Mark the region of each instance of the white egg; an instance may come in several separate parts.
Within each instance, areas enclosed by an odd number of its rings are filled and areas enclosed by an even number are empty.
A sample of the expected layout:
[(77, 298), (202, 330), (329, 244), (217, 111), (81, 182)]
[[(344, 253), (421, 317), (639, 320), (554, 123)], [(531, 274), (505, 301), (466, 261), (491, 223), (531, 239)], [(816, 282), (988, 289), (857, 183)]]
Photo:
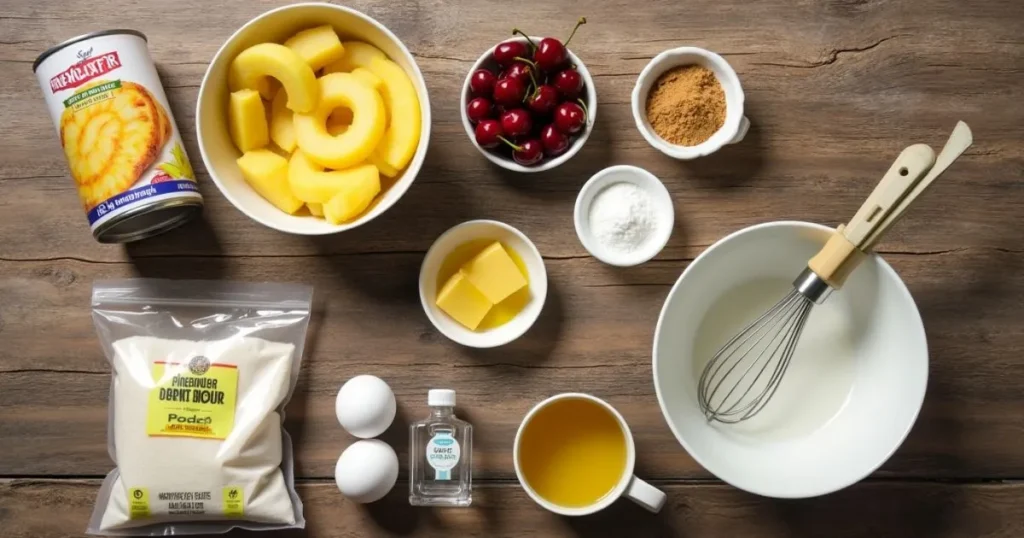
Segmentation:
[(336, 465), (335, 474), (336, 484), (344, 496), (357, 503), (371, 503), (384, 497), (395, 485), (399, 471), (399, 463), (395, 451), (385, 442), (375, 439), (356, 441), (342, 453)]
[(336, 414), (339, 422), (350, 434), (364, 439), (378, 436), (388, 429), (396, 414), (396, 402), (394, 394), (388, 385), (378, 377), (370, 375), (360, 375), (350, 379), (339, 390), (336, 400)]

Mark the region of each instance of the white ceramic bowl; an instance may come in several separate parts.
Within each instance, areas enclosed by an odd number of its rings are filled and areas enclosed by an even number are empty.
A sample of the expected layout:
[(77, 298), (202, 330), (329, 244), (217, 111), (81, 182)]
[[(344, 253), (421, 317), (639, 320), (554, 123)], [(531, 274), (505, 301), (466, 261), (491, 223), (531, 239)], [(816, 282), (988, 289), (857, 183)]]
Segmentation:
[[(540, 253), (535, 246), (522, 232), (504, 223), (491, 220), (473, 220), (456, 225), (442, 234), (428, 250), (419, 274), (419, 292), (422, 306), (427, 316), (435, 327), (448, 338), (462, 345), (478, 348), (489, 348), (504, 345), (523, 335), (537, 320), (546, 299), (548, 285), (545, 265)], [(438, 290), (437, 276), (446, 257), (457, 247), (467, 242), (482, 239), (497, 240), (515, 251), (522, 259), (527, 269), (531, 297), (528, 303), (516, 317), (504, 325), (486, 331), (472, 331), (454, 320), (435, 305)]]
[[(616, 165), (605, 169), (592, 176), (579, 192), (574, 209), (574, 222), (577, 236), (589, 253), (599, 260), (610, 265), (625, 267), (638, 265), (651, 259), (662, 250), (670, 238), (674, 224), (674, 207), (668, 190), (658, 178), (646, 170), (634, 166), (624, 165)], [(610, 250), (600, 243), (591, 231), (590, 218), (590, 209), (594, 199), (600, 192), (611, 185), (620, 182), (626, 182), (634, 184), (649, 194), (657, 220), (657, 226), (651, 238), (639, 249), (625, 254)]]
[[(636, 125), (641, 134), (654, 148), (675, 159), (688, 160), (708, 155), (716, 151), (725, 145), (740, 142), (749, 130), (749, 121), (744, 115), (744, 93), (737, 74), (721, 55), (696, 47), (681, 47), (665, 51), (653, 58), (639, 75), (631, 96), (631, 107)], [(670, 143), (659, 136), (654, 130), (647, 119), (645, 110), (648, 94), (659, 77), (668, 70), (678, 66), (695, 64), (700, 65), (712, 71), (722, 85), (726, 99), (726, 117), (723, 126), (708, 140), (696, 146), (683, 146)]]
[[(490, 47), (482, 54), (467, 73), (461, 93), (460, 108), (463, 125), (471, 143), (491, 162), (506, 169), (518, 172), (533, 173), (552, 169), (571, 159), (582, 147), (590, 136), (596, 118), (597, 106), (596, 86), (590, 73), (583, 62), (572, 51), (567, 49), (570, 63), (576, 66), (584, 82), (585, 90), (585, 99), (588, 114), (586, 126), (572, 141), (570, 147), (562, 154), (554, 158), (546, 158), (536, 165), (524, 166), (494, 151), (483, 148), (475, 140), (475, 125), (470, 122), (466, 112), (467, 104), (472, 97), (470, 89), (470, 80), (473, 72), (481, 68), (487, 68), (497, 73), (497, 65), (492, 58), (494, 47)], [(509, 39), (527, 42), (524, 37)], [(531, 36), (535, 43), (543, 37)]]
[[(405, 46), (391, 31), (374, 19), (354, 9), (326, 3), (299, 3), (271, 10), (255, 18), (236, 31), (216, 53), (204, 76), (197, 101), (196, 124), (199, 146), (204, 163), (215, 184), (231, 203), (249, 217), (264, 225), (284, 232), (303, 235), (324, 235), (351, 229), (371, 221), (386, 211), (404, 195), (420, 171), (429, 145), (431, 119), (430, 104), (425, 81), (412, 55)], [(403, 173), (372, 208), (351, 222), (335, 225), (317, 217), (288, 215), (270, 204), (245, 182), (235, 161), (241, 154), (233, 144), (228, 133), (227, 110), (228, 97), (227, 74), (230, 63), (244, 48), (263, 42), (282, 42), (297, 31), (322, 24), (331, 24), (343, 39), (358, 39), (378, 47), (406, 71), (416, 88), (421, 107), (421, 131), (419, 144), (412, 160)]]
[(915, 302), (895, 271), (877, 255), (868, 256), (843, 287), (813, 309), (794, 357), (774, 397), (759, 415), (735, 426), (707, 422), (697, 404), (697, 378), (710, 357), (734, 333), (791, 290), (791, 282), (832, 233), (827, 227), (803, 222), (774, 222), (743, 229), (717, 242), (690, 264), (670, 291), (660, 315), (654, 339), (653, 362), (654, 381), (660, 407), (673, 433), (694, 459), (719, 478), (739, 488), (765, 496), (791, 498), (818, 496), (844, 488), (869, 475), (892, 455), (912, 428), (923, 402), (928, 376), (928, 353), (924, 329)]

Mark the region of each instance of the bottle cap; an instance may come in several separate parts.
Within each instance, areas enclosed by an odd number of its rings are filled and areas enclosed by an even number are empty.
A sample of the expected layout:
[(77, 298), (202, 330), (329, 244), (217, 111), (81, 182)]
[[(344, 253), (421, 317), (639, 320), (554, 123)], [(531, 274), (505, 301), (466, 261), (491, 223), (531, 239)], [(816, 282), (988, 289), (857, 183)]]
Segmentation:
[(446, 389), (432, 389), (428, 391), (428, 405), (431, 406), (454, 407), (456, 404), (456, 393), (454, 390)]

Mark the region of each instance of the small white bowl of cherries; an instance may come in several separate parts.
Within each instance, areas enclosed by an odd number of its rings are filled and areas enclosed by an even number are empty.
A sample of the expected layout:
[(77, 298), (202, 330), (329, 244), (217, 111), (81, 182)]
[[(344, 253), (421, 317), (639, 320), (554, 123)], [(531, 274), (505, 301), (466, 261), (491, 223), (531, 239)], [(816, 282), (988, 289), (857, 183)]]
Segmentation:
[(469, 139), (485, 157), (501, 167), (518, 172), (536, 172), (552, 169), (567, 161), (579, 151), (589, 136), (596, 116), (597, 100), (593, 79), (582, 61), (566, 47), (577, 29), (587, 21), (581, 17), (565, 43), (556, 38), (528, 36), (517, 29), (512, 30), (515, 37), (498, 44), (484, 53), (472, 67), (465, 81), (461, 98), (462, 120)]

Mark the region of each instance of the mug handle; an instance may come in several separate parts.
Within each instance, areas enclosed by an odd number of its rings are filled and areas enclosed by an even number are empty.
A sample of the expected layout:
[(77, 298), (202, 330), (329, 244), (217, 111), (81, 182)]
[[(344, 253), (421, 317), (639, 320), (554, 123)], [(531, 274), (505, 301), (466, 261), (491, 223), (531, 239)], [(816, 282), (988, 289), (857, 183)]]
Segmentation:
[(631, 480), (625, 492), (626, 496), (633, 501), (644, 508), (654, 513), (658, 513), (665, 503), (667, 498), (665, 493), (646, 482), (634, 476)]
[(747, 117), (743, 116), (738, 127), (736, 135), (727, 143), (734, 144), (739, 142), (743, 140), (749, 129), (750, 123)]

